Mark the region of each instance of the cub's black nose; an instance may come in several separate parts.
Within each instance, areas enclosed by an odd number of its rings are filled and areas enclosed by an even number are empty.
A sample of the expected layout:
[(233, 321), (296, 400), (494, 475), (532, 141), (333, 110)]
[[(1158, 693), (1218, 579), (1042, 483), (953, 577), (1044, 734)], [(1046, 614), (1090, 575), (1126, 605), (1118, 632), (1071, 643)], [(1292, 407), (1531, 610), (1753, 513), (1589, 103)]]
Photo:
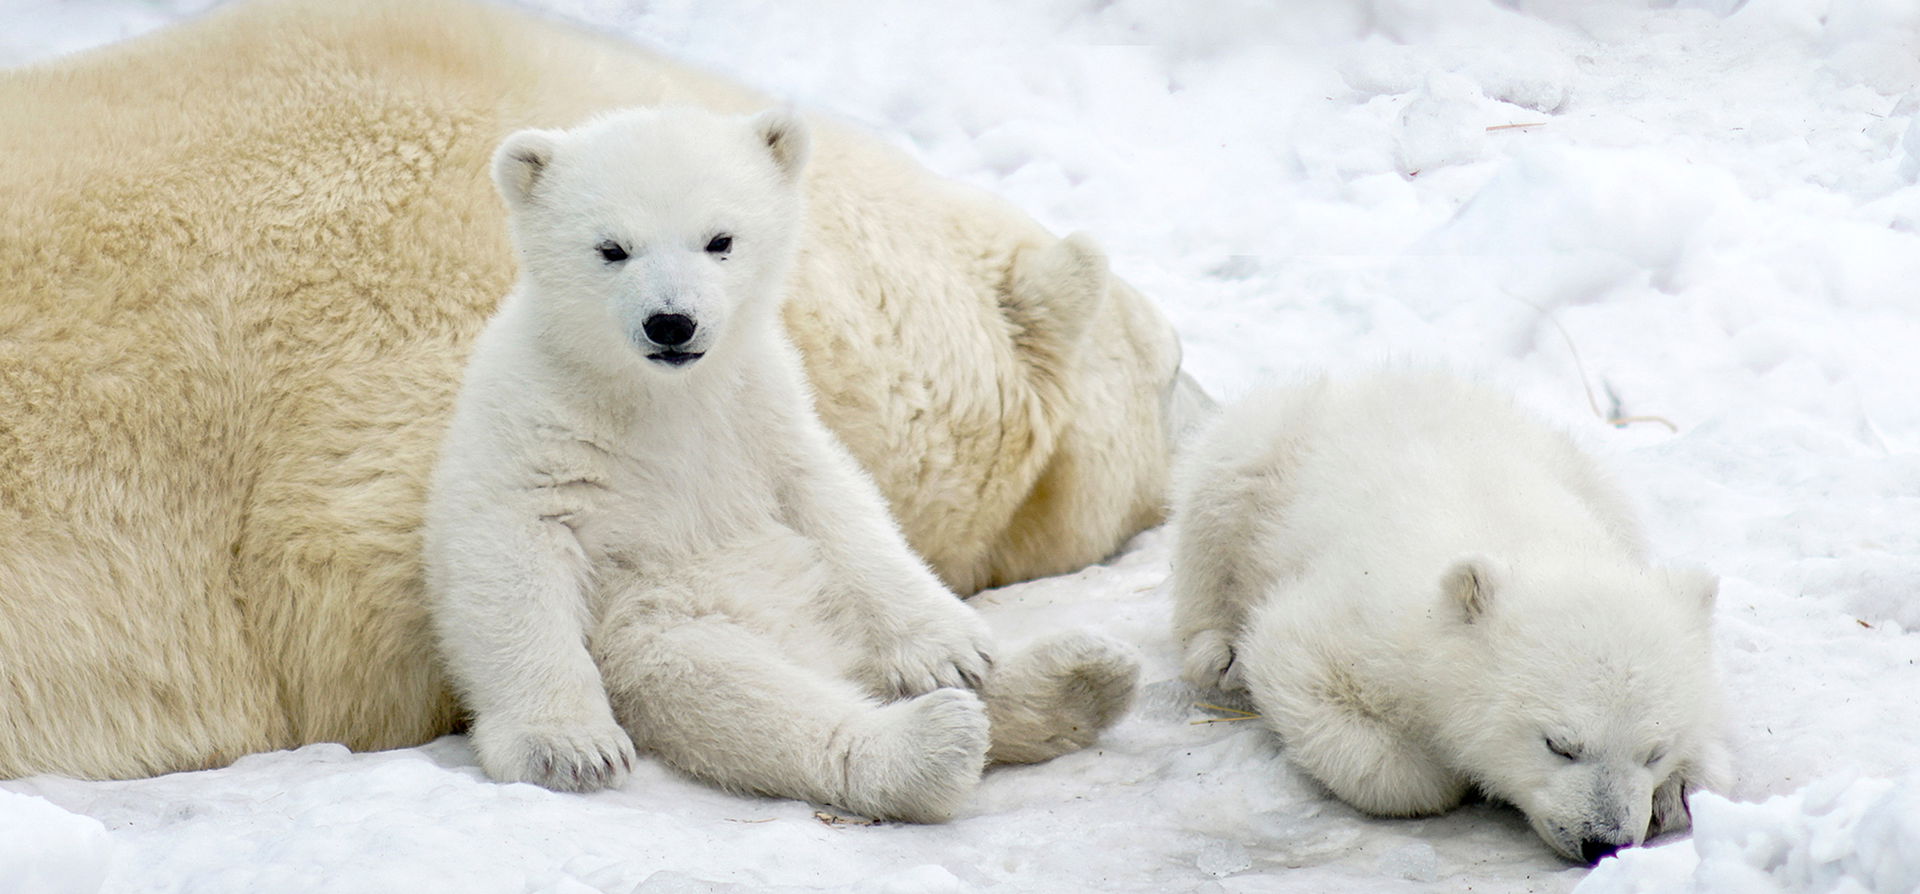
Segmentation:
[(1600, 860), (1615, 853), (1619, 849), (1620, 845), (1595, 839), (1587, 839), (1582, 842), (1581, 853), (1584, 860), (1589, 864), (1595, 864)]
[(644, 334), (654, 343), (667, 347), (675, 347), (686, 343), (691, 339), (696, 329), (696, 323), (688, 316), (672, 313), (650, 315), (643, 323)]

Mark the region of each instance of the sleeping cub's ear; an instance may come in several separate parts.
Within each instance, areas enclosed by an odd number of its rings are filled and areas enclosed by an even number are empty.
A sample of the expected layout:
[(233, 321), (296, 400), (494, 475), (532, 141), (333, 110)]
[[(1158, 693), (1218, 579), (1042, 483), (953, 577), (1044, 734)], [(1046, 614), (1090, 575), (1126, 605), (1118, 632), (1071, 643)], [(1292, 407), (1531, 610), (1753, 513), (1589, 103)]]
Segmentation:
[(1458, 606), (1466, 623), (1475, 623), (1482, 617), (1494, 598), (1494, 593), (1501, 585), (1501, 576), (1493, 561), (1485, 556), (1471, 555), (1460, 559), (1442, 575), (1441, 588), (1449, 603)]
[(558, 142), (559, 132), (546, 130), (522, 130), (507, 137), (495, 152), (492, 165), (492, 174), (496, 187), (510, 207), (518, 208), (531, 202), (541, 177), (551, 163)]
[(759, 113), (751, 121), (754, 133), (771, 154), (776, 166), (790, 183), (798, 180), (810, 154), (810, 130), (804, 120), (790, 108), (779, 108)]

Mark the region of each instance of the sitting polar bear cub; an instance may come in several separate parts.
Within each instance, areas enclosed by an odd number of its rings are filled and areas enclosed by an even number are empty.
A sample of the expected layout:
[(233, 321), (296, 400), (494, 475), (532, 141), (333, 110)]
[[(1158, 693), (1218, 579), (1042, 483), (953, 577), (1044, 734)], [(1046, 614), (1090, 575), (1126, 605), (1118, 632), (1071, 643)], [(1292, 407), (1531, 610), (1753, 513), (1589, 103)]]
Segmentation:
[[(506, 201), (522, 276), (476, 343), (433, 481), (425, 529), (427, 572), (443, 656), (472, 716), (471, 735), (480, 763), (492, 777), (583, 791), (619, 783), (640, 744), (686, 772), (734, 789), (831, 802), (880, 818), (940, 822), (966, 797), (987, 759), (1040, 760), (1085, 745), (1126, 708), (1137, 668), (1124, 646), (1084, 634), (1058, 637), (991, 671), (988, 629), (908, 548), (876, 489), (814, 415), (798, 357), (781, 329), (778, 294), (798, 238), (807, 132), (799, 118), (777, 112), (743, 120), (685, 108), (620, 112), (567, 132), (520, 131), (495, 154), (494, 178)], [(1101, 260), (1081, 241), (1068, 239), (1061, 264)]]
[(1253, 396), (1217, 418), (1176, 472), (1175, 622), (1186, 649), (1186, 676), (1195, 685), (1247, 690), (1297, 765), (1355, 807), (1386, 816), (1431, 814), (1454, 807), (1471, 785), (1519, 807), (1545, 841), (1567, 858), (1590, 862), (1660, 831), (1687, 826), (1686, 792), (1725, 784), (1727, 759), (1717, 731), (1717, 685), (1707, 633), (1717, 582), (1703, 571), (1650, 568), (1639, 531), (1624, 502), (1570, 441), (1521, 415), (1504, 397), (1436, 375), (1383, 374), (1351, 382), (1328, 382)]

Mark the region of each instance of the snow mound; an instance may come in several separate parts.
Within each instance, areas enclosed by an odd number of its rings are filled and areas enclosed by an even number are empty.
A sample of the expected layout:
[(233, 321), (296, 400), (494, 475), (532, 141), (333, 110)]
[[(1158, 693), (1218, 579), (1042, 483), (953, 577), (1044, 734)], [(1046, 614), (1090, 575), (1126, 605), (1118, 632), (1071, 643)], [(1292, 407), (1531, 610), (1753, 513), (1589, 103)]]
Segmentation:
[(1735, 803), (1710, 793), (1693, 799), (1694, 839), (1660, 847), (1631, 850), (1603, 863), (1576, 890), (1576, 894), (1637, 894), (1641, 892), (1696, 892), (1702, 894), (1905, 894), (1920, 890), (1920, 771), (1897, 779), (1833, 777), (1760, 803)]
[(17, 894), (93, 894), (102, 888), (113, 846), (104, 825), (97, 820), (66, 811), (42, 798), (0, 790), (0, 890)]

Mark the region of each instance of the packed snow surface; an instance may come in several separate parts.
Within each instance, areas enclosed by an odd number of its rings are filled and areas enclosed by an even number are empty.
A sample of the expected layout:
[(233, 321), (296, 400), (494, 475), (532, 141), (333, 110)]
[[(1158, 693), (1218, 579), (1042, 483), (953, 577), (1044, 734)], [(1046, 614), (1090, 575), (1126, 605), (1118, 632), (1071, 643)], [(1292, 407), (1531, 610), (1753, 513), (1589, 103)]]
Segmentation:
[[(1074, 626), (1138, 643), (1146, 666), (1138, 707), (1094, 749), (1040, 766), (992, 770), (963, 814), (944, 827), (864, 826), (806, 803), (728, 796), (647, 764), (623, 790), (578, 797), (484, 780), (463, 738), (371, 755), (326, 745), (248, 757), (226, 769), (123, 783), (37, 777), (0, 785), (0, 891), (912, 892), (1646, 891), (1913, 892), (1920, 880), (1920, 344), (1920, 7), (1906, 0), (1301, 0), (1287, 3), (1076, 0), (988, 3), (551, 0), (545, 12), (623, 35), (874, 130), (944, 174), (1006, 196), (1058, 231), (1088, 230), (1109, 250), (1117, 272), (1160, 302), (1184, 335), (1187, 368), (1224, 399), (1269, 382), (1387, 362), (1439, 362), (1508, 388), (1591, 447), (1638, 500), (1661, 558), (1709, 567), (1723, 577), (1715, 624), (1739, 780), (1727, 796), (1696, 799), (1698, 832), (1583, 869), (1560, 862), (1509, 808), (1479, 803), (1438, 818), (1391, 821), (1359, 816), (1287, 766), (1281, 746), (1254, 722), (1219, 722), (1177, 678), (1177, 647), (1169, 635), (1168, 532), (1148, 531), (1108, 564), (980, 595), (974, 602), (1011, 642)], [(17, 64), (115, 40), (195, 14), (200, 0), (0, 0), (0, 63)]]

